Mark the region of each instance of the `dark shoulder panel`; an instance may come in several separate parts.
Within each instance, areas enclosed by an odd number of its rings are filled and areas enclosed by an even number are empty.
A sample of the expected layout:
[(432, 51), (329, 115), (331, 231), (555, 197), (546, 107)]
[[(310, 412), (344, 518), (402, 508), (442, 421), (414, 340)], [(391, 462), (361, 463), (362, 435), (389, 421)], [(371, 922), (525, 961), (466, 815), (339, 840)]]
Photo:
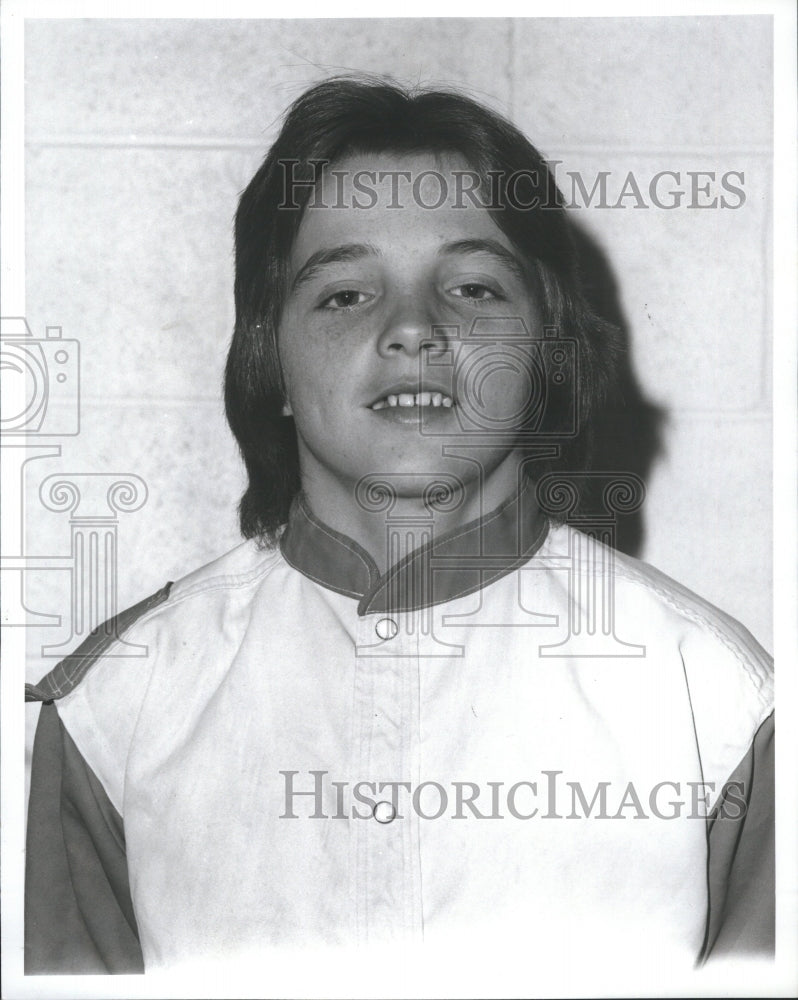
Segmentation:
[(74, 652), (61, 661), (36, 685), (26, 684), (26, 702), (38, 701), (47, 703), (63, 697), (72, 691), (94, 664), (118, 638), (145, 614), (167, 600), (172, 586), (170, 582), (154, 594), (102, 624), (89, 635)]
[(761, 725), (747, 754), (726, 783), (721, 797), (708, 822), (708, 864), (709, 910), (704, 954), (710, 961), (723, 957), (772, 956), (775, 944), (774, 717), (772, 713)]

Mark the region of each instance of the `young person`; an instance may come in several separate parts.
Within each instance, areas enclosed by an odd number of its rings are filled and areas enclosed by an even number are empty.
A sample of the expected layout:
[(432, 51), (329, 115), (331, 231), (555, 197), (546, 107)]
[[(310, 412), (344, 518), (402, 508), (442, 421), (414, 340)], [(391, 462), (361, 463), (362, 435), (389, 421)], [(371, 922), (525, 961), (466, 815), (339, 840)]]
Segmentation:
[[(409, 93), (383, 81), (336, 79), (314, 86), (291, 107), (275, 144), (241, 198), (236, 221), (236, 325), (226, 371), (226, 411), (250, 476), (240, 509), (243, 545), (131, 609), (91, 638), (28, 692), (43, 703), (34, 751), (27, 865), (27, 971), (134, 971), (212, 955), (239, 959), (285, 944), (523, 939), (556, 961), (589, 942), (611, 962), (634, 951), (694, 963), (714, 954), (768, 950), (773, 937), (772, 684), (769, 658), (741, 626), (668, 578), (564, 523), (557, 504), (586, 465), (595, 413), (612, 381), (616, 336), (588, 307), (581, 292), (567, 219), (545, 161), (511, 124), (468, 98), (445, 92)], [(149, 649), (145, 660), (113, 655), (120, 635)]]

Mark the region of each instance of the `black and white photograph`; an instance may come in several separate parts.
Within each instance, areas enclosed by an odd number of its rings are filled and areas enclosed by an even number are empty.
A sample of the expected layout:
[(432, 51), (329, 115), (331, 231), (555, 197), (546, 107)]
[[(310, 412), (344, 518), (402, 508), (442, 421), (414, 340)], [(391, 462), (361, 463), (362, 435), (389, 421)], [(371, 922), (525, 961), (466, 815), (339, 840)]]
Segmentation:
[(795, 12), (790, 4), (707, 5), (672, 13), (618, 9), (306, 11), (167, 4), (164, 9), (16, 3), (3, 10), (3, 997), (168, 997), (791, 996), (798, 985), (796, 842)]

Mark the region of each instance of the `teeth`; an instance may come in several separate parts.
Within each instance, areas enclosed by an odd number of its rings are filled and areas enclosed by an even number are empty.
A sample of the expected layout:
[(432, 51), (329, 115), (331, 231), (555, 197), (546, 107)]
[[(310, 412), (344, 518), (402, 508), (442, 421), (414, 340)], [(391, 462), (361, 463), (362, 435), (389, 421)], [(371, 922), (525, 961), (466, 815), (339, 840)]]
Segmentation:
[(387, 408), (420, 406), (425, 407), (430, 406), (452, 408), (453, 402), (451, 398), (440, 393), (421, 392), (416, 394), (408, 393), (392, 394), (374, 403), (371, 407), (375, 411)]

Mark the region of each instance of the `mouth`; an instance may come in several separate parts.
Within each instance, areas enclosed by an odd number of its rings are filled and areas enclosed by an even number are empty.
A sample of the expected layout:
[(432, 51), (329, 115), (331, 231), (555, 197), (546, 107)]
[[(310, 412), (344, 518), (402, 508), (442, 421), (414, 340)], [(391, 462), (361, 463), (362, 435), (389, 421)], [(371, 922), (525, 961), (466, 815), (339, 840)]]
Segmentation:
[(391, 392), (379, 398), (370, 405), (370, 409), (375, 411), (398, 408), (408, 409), (413, 408), (438, 408), (451, 409), (454, 404), (452, 397), (440, 391), (410, 392)]

